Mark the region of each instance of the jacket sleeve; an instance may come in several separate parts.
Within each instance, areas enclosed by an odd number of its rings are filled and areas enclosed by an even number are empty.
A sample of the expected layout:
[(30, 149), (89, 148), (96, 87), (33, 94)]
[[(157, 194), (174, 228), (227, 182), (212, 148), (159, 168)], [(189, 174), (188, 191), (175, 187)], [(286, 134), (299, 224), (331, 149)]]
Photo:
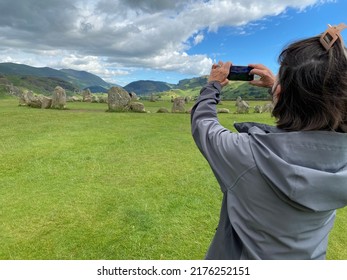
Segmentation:
[(216, 106), (220, 101), (221, 85), (217, 82), (211, 82), (202, 88), (198, 99), (191, 111), (191, 123), (192, 135), (197, 146), (210, 165), (220, 185), (222, 192), (224, 192), (233, 186), (241, 174), (250, 167), (254, 166), (254, 162), (251, 153), (249, 142), (249, 137), (247, 133), (233, 133), (229, 130), (225, 128), (219, 123), (217, 115)]

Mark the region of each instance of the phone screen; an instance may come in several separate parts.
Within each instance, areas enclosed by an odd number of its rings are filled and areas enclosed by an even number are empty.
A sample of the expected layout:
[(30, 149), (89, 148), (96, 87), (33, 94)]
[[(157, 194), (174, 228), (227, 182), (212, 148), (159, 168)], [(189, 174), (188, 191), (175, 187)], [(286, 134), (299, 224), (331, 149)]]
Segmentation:
[(228, 80), (248, 81), (250, 81), (254, 79), (254, 75), (249, 74), (249, 72), (254, 68), (247, 66), (232, 66), (231, 65), (230, 70), (228, 77), (227, 76)]

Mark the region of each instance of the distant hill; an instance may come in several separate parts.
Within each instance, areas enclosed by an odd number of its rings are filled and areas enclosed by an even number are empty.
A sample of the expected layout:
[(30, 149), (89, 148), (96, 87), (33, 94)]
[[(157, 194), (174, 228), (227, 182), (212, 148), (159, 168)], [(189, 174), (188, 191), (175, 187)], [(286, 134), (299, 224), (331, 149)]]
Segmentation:
[(223, 88), (223, 90), (222, 95), (224, 99), (235, 99), (239, 96), (240, 96), (244, 99), (269, 99), (268, 89), (267, 88), (263, 88), (250, 85), (248, 82), (236, 81), (230, 81), (228, 85)]
[(162, 91), (167, 91), (176, 86), (174, 85), (163, 82), (146, 80), (139, 80), (141, 81), (136, 81), (129, 84), (124, 87), (125, 90), (129, 92), (135, 92), (138, 96), (145, 95), (149, 95), (153, 93), (164, 92)]
[[(92, 93), (106, 93), (111, 86), (119, 86), (107, 83), (99, 77), (86, 71), (79, 71), (68, 69), (57, 70), (47, 67), (39, 68), (21, 64), (9, 63), (0, 63), (0, 90), (4, 96), (9, 84), (24, 89), (47, 95), (51, 94), (56, 86), (62, 86), (70, 96), (83, 89), (89, 88)], [(158, 98), (167, 99), (176, 96), (188, 96), (193, 98), (199, 95), (200, 90), (207, 82), (208, 76), (202, 76), (189, 79), (180, 80), (177, 84), (171, 84), (166, 82), (145, 80), (135, 81), (125, 86), (124, 89), (129, 92), (135, 92), (138, 96), (147, 97), (152, 94), (157, 95)], [(236, 99), (239, 95), (244, 99), (256, 99), (260, 98), (264, 99), (268, 98), (267, 89), (252, 86), (247, 82), (233, 81), (223, 88), (222, 95), (224, 99)]]
[(48, 77), (52, 77), (57, 78), (64, 79), (68, 78), (66, 74), (58, 70), (53, 69), (48, 67), (43, 67), (39, 68), (26, 65), (22, 64), (10, 63), (0, 63), (0, 73), (4, 75), (12, 75), (27, 76)]
[(11, 75), (7, 76), (7, 80), (12, 84), (20, 88), (24, 88), (32, 91), (36, 93), (40, 93), (44, 95), (51, 95), (54, 90), (56, 86), (60, 86), (66, 90), (70, 94), (80, 91), (78, 87), (62, 79), (51, 77), (46, 77), (24, 76), (19, 76)]
[(107, 93), (108, 91), (108, 89), (101, 86), (92, 86), (84, 88), (84, 90), (89, 89), (91, 93)]
[[(247, 82), (237, 81), (232, 81), (222, 89), (222, 99), (227, 100), (235, 100), (239, 96), (246, 100), (257, 99), (270, 99), (267, 88), (263, 88), (257, 87), (251, 85)], [(207, 83), (207, 77), (201, 77), (199, 78), (187, 79), (180, 81), (177, 86), (172, 89), (166, 91), (154, 93), (157, 97), (163, 100), (170, 99), (174, 97), (180, 96), (187, 97), (196, 98), (200, 93), (201, 88)]]
[(85, 71), (78, 71), (70, 69), (66, 69), (58, 70), (52, 68), (46, 67), (34, 67), (22, 64), (8, 63), (0, 63), (0, 74), (7, 75), (42, 77), (51, 78), (57, 78), (65, 81), (71, 83), (73, 87), (81, 89), (88, 87), (95, 86), (100, 86), (106, 88), (113, 86), (99, 77), (95, 75)]
[(178, 89), (184, 90), (186, 89), (190, 89), (198, 87), (200, 87), (200, 88), (206, 84), (208, 80), (208, 76), (203, 76), (201, 77), (196, 77), (191, 79), (187, 79), (181, 80), (179, 82), (175, 88)]
[(171, 84), (159, 81), (146, 80), (134, 81), (123, 88), (129, 92), (134, 92), (138, 95), (141, 96), (153, 94), (156, 94), (173, 90), (189, 90), (194, 89), (198, 87), (200, 88), (207, 83), (207, 75), (202, 77), (197, 77), (189, 79), (180, 80), (178, 84)]
[(85, 71), (78, 71), (70, 69), (61, 69), (60, 72), (62, 72), (66, 74), (69, 81), (70, 82), (79, 86), (80, 88), (93, 87), (100, 86), (98, 87), (109, 88), (110, 84), (106, 82), (98, 76), (95, 75)]
[(54, 90), (56, 86), (61, 86), (66, 90), (67, 94), (72, 95), (80, 89), (68, 82), (58, 78), (41, 77), (29, 76), (7, 75), (0, 74), (0, 96), (5, 96), (9, 94), (9, 89), (13, 86), (20, 89), (34, 91), (32, 92), (47, 95), (51, 95)]

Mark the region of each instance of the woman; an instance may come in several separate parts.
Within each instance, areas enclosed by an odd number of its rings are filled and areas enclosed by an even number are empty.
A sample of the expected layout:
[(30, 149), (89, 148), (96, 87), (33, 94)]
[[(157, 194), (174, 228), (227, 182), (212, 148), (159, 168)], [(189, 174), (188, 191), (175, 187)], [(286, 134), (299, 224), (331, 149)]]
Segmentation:
[(227, 77), (232, 63), (228, 62), (212, 66), (208, 84), (201, 90), (201, 94), (191, 112), (192, 134), (197, 146), (209, 163), (221, 187), (223, 198), (218, 228), (206, 256), (207, 259), (325, 259), (329, 233), (333, 227), (336, 209), (347, 206), (347, 56), (340, 33), (344, 25), (329, 28), (323, 35), (310, 38), (289, 45), (279, 56), (280, 70), (276, 78), (266, 66), (254, 64), (252, 73), (261, 76), (260, 80), (251, 81), (251, 84), (271, 88), (274, 104), (273, 114), (278, 122), (276, 127), (253, 123), (234, 124), (239, 133), (233, 133), (219, 124), (215, 106), (220, 100), (221, 89), (228, 83)]

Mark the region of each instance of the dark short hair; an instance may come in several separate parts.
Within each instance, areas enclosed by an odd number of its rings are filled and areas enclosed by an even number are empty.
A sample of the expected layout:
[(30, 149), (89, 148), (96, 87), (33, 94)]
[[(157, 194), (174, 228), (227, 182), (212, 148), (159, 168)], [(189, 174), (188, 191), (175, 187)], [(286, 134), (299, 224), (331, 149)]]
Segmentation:
[(277, 126), (288, 131), (309, 130), (330, 130), (342, 132), (347, 132), (347, 51), (338, 39), (331, 49), (327, 51), (321, 44), (319, 40), (320, 36), (316, 36), (293, 43), (283, 50), (279, 57), (280, 68), (278, 76), (279, 82), (281, 86), (281, 92), (276, 103), (272, 115), (277, 118)]

